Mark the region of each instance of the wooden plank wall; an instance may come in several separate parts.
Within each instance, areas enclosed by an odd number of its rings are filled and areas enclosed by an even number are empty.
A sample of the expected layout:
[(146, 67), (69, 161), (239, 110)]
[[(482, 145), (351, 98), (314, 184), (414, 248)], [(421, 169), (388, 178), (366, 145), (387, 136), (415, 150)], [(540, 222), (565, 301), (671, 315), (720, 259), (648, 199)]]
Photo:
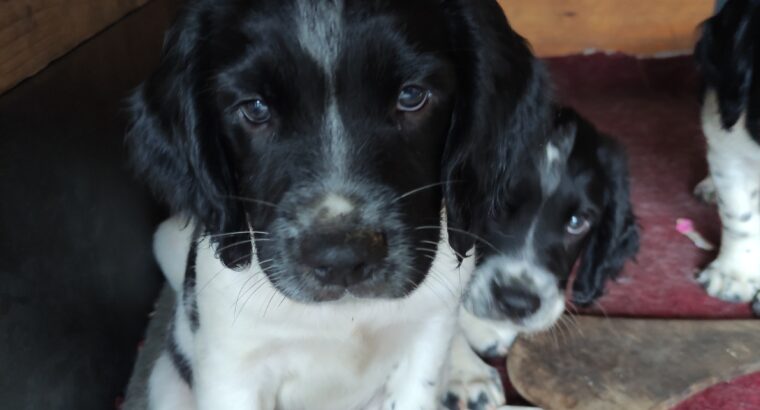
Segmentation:
[(539, 56), (554, 56), (580, 53), (591, 49), (601, 51), (618, 51), (630, 54), (649, 56), (664, 53), (690, 52), (697, 37), (697, 26), (713, 12), (715, 0), (499, 0), (515, 29), (530, 41)]
[[(578, 53), (591, 49), (602, 51), (619, 51), (631, 54), (644, 55), (673, 52), (688, 52), (693, 47), (697, 25), (711, 14), (715, 0), (499, 0), (516, 30), (530, 41), (539, 56), (553, 56)], [(39, 71), (52, 61), (134, 9), (151, 0), (0, 0), (0, 93)]]
[(77, 45), (149, 0), (0, 0), (0, 93), (10, 88), (22, 80), (40, 71), (53, 60), (61, 56)]

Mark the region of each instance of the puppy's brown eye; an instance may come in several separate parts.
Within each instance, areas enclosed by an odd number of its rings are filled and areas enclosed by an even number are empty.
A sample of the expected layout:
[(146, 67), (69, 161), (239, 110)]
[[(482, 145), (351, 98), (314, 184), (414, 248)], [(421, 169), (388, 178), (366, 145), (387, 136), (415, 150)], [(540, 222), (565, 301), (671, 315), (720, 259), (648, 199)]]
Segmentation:
[(427, 103), (431, 94), (430, 91), (421, 87), (412, 85), (403, 87), (398, 97), (397, 106), (398, 110), (406, 112), (413, 112), (418, 111), (424, 107)]
[(269, 106), (261, 99), (255, 99), (243, 103), (239, 109), (245, 120), (254, 125), (261, 125), (267, 123), (271, 118), (271, 114)]
[(566, 231), (571, 235), (575, 236), (579, 236), (587, 233), (591, 226), (590, 222), (586, 217), (579, 215), (572, 215), (570, 219), (566, 225)]

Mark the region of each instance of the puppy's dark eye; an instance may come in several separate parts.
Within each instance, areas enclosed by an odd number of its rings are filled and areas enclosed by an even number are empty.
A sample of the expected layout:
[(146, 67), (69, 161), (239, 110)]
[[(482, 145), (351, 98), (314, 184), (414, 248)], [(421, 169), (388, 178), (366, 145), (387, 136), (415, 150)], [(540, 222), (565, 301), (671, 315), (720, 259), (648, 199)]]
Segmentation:
[(267, 123), (271, 118), (271, 114), (269, 106), (261, 99), (255, 99), (243, 103), (239, 109), (246, 121), (254, 125), (261, 125)]
[(579, 236), (587, 233), (591, 225), (589, 220), (585, 217), (581, 215), (572, 215), (570, 219), (566, 225), (566, 230), (568, 234), (575, 236)]
[(403, 87), (398, 97), (397, 104), (397, 109), (406, 112), (416, 112), (423, 108), (427, 103), (431, 94), (430, 91), (419, 86), (411, 85)]

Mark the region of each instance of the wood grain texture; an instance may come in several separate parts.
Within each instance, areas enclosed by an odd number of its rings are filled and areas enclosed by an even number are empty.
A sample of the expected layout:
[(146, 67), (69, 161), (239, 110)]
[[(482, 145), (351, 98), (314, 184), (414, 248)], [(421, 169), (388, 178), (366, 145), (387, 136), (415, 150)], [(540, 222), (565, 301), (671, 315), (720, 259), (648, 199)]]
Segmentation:
[(52, 61), (131, 11), (150, 0), (0, 0), (0, 93), (10, 88), (22, 80), (40, 71)]
[(518, 340), (510, 351), (507, 363), (510, 379), (516, 388), (525, 398), (547, 410), (604, 410), (615, 409), (638, 410), (667, 410), (691, 395), (712, 385), (760, 370), (760, 320), (719, 321), (614, 319), (591, 317), (577, 317), (577, 326), (552, 335), (544, 334)]
[(581, 53), (590, 49), (602, 51), (617, 51), (637, 55), (654, 55), (659, 53), (690, 52), (697, 37), (697, 26), (712, 14), (715, 0), (499, 0), (515, 29), (530, 41), (539, 56), (554, 56)]

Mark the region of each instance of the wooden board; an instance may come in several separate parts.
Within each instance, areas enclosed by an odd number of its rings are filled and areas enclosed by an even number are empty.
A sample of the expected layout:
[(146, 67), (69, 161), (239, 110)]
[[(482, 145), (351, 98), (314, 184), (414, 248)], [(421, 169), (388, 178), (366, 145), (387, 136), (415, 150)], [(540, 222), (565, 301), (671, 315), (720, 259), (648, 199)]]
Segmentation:
[(604, 51), (619, 51), (636, 55), (652, 55), (660, 53), (691, 52), (695, 41), (697, 25), (712, 14), (715, 0), (499, 0), (515, 29), (530, 41), (539, 56), (554, 56), (581, 53), (589, 49)]
[(546, 410), (608, 410), (613, 409), (640, 410), (666, 410), (693, 394), (717, 383), (760, 370), (760, 320), (712, 321), (613, 319), (590, 317), (576, 317), (577, 326), (549, 333), (519, 339), (510, 351), (507, 362), (509, 376), (516, 389), (527, 399)]
[(22, 80), (40, 71), (52, 61), (131, 11), (150, 0), (0, 0), (0, 93), (10, 88)]

